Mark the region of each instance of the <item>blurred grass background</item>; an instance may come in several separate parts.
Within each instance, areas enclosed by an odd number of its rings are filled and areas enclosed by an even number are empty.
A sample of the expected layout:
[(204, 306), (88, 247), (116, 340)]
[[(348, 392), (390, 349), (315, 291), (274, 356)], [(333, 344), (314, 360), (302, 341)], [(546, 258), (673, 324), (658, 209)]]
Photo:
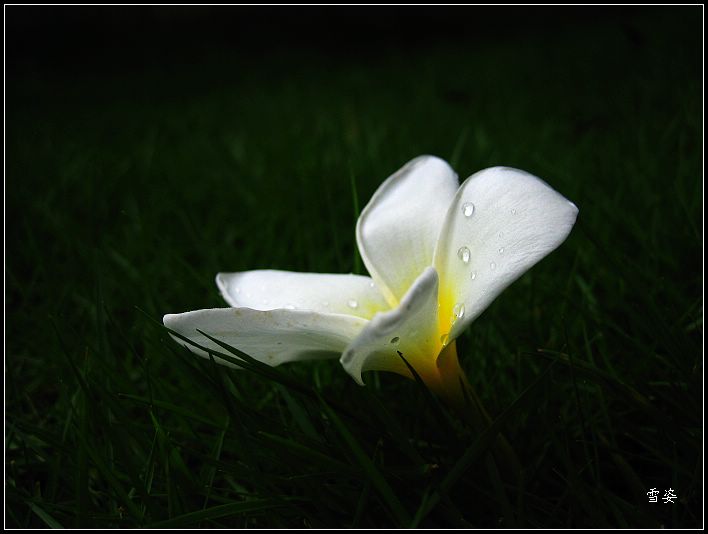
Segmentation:
[[(60, 8), (7, 6), (6, 11), (5, 522), (8, 527), (220, 527), (464, 527), (700, 527), (703, 518), (702, 89), (701, 7), (666, 8), (494, 9)], [(517, 481), (503, 477), (491, 454), (493, 432), (479, 435), (444, 413), (414, 383), (393, 375), (369, 375), (366, 388), (358, 388), (335, 361), (290, 365), (275, 377), (217, 368), (179, 348), (158, 324), (164, 314), (223, 305), (213, 282), (216, 272), (266, 268), (321, 272), (359, 271), (354, 234), (357, 206), (364, 206), (381, 181), (411, 159), (426, 152), (448, 159), (462, 178), (491, 164), (519, 167), (542, 177), (580, 207), (580, 217), (568, 241), (500, 296), (459, 341), (460, 358), (474, 387), (521, 460), (524, 469)], [(671, 505), (660, 499), (670, 487), (679, 498)], [(659, 503), (648, 503), (647, 491), (659, 489)]]

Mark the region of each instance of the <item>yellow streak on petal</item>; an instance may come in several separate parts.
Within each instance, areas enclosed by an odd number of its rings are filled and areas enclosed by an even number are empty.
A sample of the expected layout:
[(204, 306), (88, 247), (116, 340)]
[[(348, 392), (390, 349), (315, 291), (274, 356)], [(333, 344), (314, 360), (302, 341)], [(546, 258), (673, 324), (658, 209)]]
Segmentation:
[(451, 406), (457, 408), (465, 405), (465, 396), (464, 389), (468, 384), (465, 374), (459, 364), (455, 340), (446, 345), (438, 355), (424, 359), (418, 358), (414, 361), (409, 361), (428, 388)]
[(446, 337), (452, 329), (453, 321), (453, 309), (456, 303), (455, 298), (455, 292), (450, 290), (449, 288), (441, 284), (438, 297), (438, 323), (439, 339), (445, 339), (445, 345), (448, 341)]

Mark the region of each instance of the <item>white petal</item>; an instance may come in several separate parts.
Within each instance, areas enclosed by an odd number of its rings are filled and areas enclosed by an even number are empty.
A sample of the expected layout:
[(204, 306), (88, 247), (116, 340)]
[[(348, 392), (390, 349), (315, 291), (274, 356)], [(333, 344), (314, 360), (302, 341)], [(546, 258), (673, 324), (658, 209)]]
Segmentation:
[(326, 313), (345, 314), (369, 319), (377, 312), (390, 309), (370, 277), (356, 275), (303, 273), (271, 270), (257, 270), (237, 273), (219, 273), (215, 279), (223, 297), (231, 306), (251, 308), (255, 310), (271, 310), (281, 308), (292, 310), (305, 310)]
[[(292, 361), (338, 357), (363, 328), (367, 321), (358, 317), (281, 309), (269, 311), (262, 311), (245, 308), (221, 308), (200, 310), (177, 314), (164, 315), (163, 321), (166, 327), (201, 345), (226, 354), (224, 349), (198, 332), (200, 330), (242, 351), (256, 359), (273, 366)], [(200, 356), (208, 358), (208, 354), (175, 337), (175, 340)], [(217, 359), (219, 363), (234, 366), (221, 360)]]
[(432, 262), (435, 245), (447, 210), (458, 186), (457, 176), (447, 163), (433, 156), (422, 156), (411, 161), (382, 184), (362, 212), (358, 221), (356, 231), (357, 241), (362, 258), (369, 272), (380, 288), (391, 307), (396, 306), (413, 282)]
[(450, 335), (453, 340), (508, 286), (541, 259), (562, 243), (570, 232), (578, 213), (577, 207), (537, 177), (520, 170), (504, 167), (494, 167), (476, 173), (463, 183), (448, 211), (435, 253), (435, 265), (440, 274), (441, 326), (448, 317), (451, 323), (458, 316)]
[(429, 374), (435, 372), (435, 362), (442, 346), (437, 325), (437, 313), (438, 275), (434, 268), (428, 267), (414, 283), (397, 308), (393, 310), (375, 315), (359, 335), (349, 346), (340, 361), (344, 368), (358, 383), (364, 385), (360, 373), (370, 370), (380, 370), (396, 372), (405, 376), (411, 376), (409, 370), (398, 354), (399, 350), (420, 376), (426, 379)]

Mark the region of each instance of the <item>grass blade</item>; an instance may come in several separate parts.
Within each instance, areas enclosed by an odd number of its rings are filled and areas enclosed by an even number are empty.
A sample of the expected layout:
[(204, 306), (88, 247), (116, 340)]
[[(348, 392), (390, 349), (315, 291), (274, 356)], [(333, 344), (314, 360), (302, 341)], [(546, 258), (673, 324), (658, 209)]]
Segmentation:
[(285, 498), (281, 499), (266, 499), (232, 503), (214, 506), (206, 509), (180, 515), (167, 520), (146, 525), (150, 528), (180, 528), (195, 525), (203, 521), (213, 520), (242, 514), (258, 512), (289, 506), (293, 503), (297, 502), (297, 499), (291, 498)]
[(47, 512), (38, 505), (32, 502), (28, 502), (30, 509), (45, 523), (51, 528), (56, 529), (64, 529), (64, 526)]
[(357, 462), (364, 471), (373, 486), (379, 493), (383, 501), (389, 508), (399, 525), (405, 525), (410, 523), (410, 517), (404, 506), (400, 501), (391, 487), (379, 471), (353, 435), (336, 414), (322, 398), (322, 406), (326, 414), (350, 449)]
[(522, 405), (548, 374), (555, 364), (551, 363), (542, 374), (538, 376), (534, 382), (524, 390), (510, 406), (506, 408), (463, 454), (447, 474), (434, 492), (424, 498), (410, 527), (416, 528), (440, 500), (441, 496), (448, 492), (465, 472), (488, 448), (495, 440), (506, 422)]

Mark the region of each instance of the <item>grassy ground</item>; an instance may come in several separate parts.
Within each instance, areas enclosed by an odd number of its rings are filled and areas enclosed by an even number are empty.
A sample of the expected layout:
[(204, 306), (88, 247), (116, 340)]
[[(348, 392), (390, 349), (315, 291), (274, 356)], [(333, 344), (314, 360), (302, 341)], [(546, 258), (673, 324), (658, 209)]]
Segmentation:
[[(315, 47), (273, 47), (255, 56), (216, 51), (182, 63), (117, 66), (114, 70), (25, 68), (7, 77), (6, 229), (5, 522), (10, 527), (78, 526), (329, 527), (425, 526), (434, 527), (696, 527), (702, 525), (702, 332), (702, 120), (700, 8), (656, 11), (557, 28), (529, 29), (461, 44), (455, 41), (338, 55)], [(494, 431), (477, 434), (444, 412), (414, 383), (393, 375), (369, 375), (365, 389), (357, 386), (335, 361), (290, 365), (275, 376), (217, 368), (179, 348), (159, 325), (162, 314), (223, 305), (213, 284), (215, 272), (269, 268), (321, 272), (361, 271), (354, 240), (355, 206), (363, 206), (383, 179), (410, 159), (426, 152), (449, 159), (462, 178), (488, 165), (513, 165), (541, 176), (580, 207), (580, 218), (567, 242), (499, 297), (459, 341), (460, 357), (473, 385), (522, 462), (522, 475), (510, 478), (492, 454)], [(673, 505), (660, 499), (670, 487), (679, 498)], [(647, 502), (650, 488), (660, 490), (659, 503)]]

